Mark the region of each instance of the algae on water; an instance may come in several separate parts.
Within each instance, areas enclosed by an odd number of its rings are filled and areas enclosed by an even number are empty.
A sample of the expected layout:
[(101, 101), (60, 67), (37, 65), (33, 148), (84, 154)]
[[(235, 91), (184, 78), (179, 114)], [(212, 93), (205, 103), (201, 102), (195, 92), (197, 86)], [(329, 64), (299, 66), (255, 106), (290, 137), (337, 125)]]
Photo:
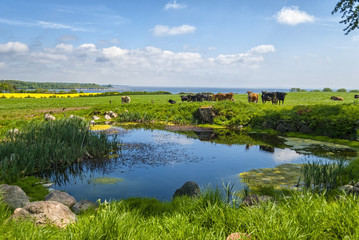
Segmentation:
[(273, 168), (253, 169), (247, 172), (240, 173), (241, 181), (246, 183), (250, 189), (255, 189), (259, 187), (266, 186), (273, 186), (278, 189), (285, 188), (290, 188), (297, 184), (299, 180), (301, 174), (301, 170), (302, 164), (283, 164)]
[(117, 178), (105, 177), (101, 177), (97, 178), (94, 178), (90, 180), (95, 184), (114, 184), (120, 182), (121, 182), (125, 179), (121, 178)]

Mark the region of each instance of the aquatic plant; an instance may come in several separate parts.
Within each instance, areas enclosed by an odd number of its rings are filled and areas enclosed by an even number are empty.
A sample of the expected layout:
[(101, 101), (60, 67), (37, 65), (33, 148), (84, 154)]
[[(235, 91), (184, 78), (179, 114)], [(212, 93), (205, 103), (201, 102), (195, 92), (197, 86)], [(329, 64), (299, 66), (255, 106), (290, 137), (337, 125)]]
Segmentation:
[(342, 177), (348, 172), (347, 162), (343, 160), (338, 160), (334, 162), (322, 161), (318, 160), (318, 161), (309, 162), (302, 165), (301, 174), (303, 178), (304, 186), (309, 189), (317, 191), (329, 191), (334, 189), (345, 184), (344, 179), (346, 178)]
[(66, 118), (54, 121), (44, 122), (30, 124), (18, 133), (10, 132), (0, 144), (0, 179), (11, 181), (23, 176), (35, 175), (40, 177), (44, 175), (46, 171), (63, 169), (75, 162), (79, 162), (88, 158), (101, 158), (112, 151), (118, 148), (116, 136), (111, 140), (108, 139), (105, 133), (95, 133), (90, 131), (87, 122), (78, 118)]

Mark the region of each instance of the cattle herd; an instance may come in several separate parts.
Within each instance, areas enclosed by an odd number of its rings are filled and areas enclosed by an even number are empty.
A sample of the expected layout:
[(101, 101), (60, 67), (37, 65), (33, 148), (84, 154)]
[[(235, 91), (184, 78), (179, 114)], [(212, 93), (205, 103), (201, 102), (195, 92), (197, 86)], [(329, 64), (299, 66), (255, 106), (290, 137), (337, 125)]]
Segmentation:
[[(220, 93), (216, 94), (206, 93), (198, 93), (196, 94), (189, 94), (180, 96), (182, 102), (192, 102), (215, 101), (220, 101), (227, 100), (234, 101), (233, 96), (235, 95), (232, 93)], [(284, 101), (287, 94), (286, 92), (272, 92), (262, 91), (261, 98), (263, 105), (267, 102), (272, 102), (272, 104), (284, 104)], [(248, 97), (248, 102), (258, 103), (259, 97), (257, 93), (252, 93), (251, 91), (247, 91)], [(122, 103), (130, 103), (131, 100), (129, 96), (122, 96)], [(338, 101), (343, 101), (344, 99), (340, 97), (332, 96), (330, 99)], [(174, 105), (177, 101), (170, 99), (168, 102)], [(359, 98), (359, 95), (355, 95), (354, 98), (357, 99)], [(110, 102), (111, 104), (111, 99)]]

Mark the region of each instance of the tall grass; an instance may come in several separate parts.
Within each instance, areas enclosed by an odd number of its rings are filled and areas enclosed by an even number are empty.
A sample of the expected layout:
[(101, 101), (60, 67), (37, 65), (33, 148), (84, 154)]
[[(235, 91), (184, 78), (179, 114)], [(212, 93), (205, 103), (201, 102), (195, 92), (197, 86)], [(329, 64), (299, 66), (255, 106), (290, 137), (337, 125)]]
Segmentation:
[(17, 222), (11, 221), (5, 222), (12, 212), (0, 205), (0, 236), (6, 239), (132, 239), (224, 239), (233, 232), (249, 233), (253, 239), (359, 239), (359, 203), (357, 197), (346, 195), (336, 200), (329, 200), (324, 196), (308, 192), (300, 193), (293, 193), (290, 197), (281, 199), (275, 203), (271, 202), (266, 202), (254, 207), (239, 206), (230, 205), (218, 200), (220, 196), (214, 196), (212, 191), (210, 199), (207, 193), (197, 199), (186, 197), (176, 198), (170, 202), (160, 202), (154, 199), (145, 199), (135, 198), (109, 203), (102, 203), (97, 211), (91, 211), (78, 216), (78, 222), (64, 229), (60, 229), (48, 226), (38, 227), (31, 222), (21, 221)]
[(110, 141), (107, 137), (105, 133), (94, 133), (89, 130), (87, 122), (77, 118), (68, 118), (55, 121), (43, 122), (37, 122), (30, 124), (19, 133), (9, 133), (0, 144), (0, 178), (6, 181), (13, 181), (22, 176), (33, 175), (42, 176), (45, 171), (52, 170), (60, 170), (65, 168), (75, 162), (79, 162), (87, 158), (102, 158), (107, 154), (118, 147), (116, 137)]
[(309, 189), (317, 191), (328, 191), (333, 190), (342, 185), (347, 184), (347, 182), (350, 177), (351, 173), (347, 163), (345, 160), (339, 160), (334, 162), (322, 161), (318, 161), (310, 162), (303, 164), (301, 174), (303, 178), (304, 186)]

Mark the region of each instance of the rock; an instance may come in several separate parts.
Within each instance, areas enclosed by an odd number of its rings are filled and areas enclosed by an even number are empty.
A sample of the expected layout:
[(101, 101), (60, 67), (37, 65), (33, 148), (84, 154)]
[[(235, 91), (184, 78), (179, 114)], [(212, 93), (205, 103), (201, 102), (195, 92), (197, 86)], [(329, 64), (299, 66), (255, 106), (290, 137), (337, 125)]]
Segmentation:
[(20, 130), (16, 128), (12, 129), (11, 128), (8, 132), (11, 134), (15, 134), (13, 135), (20, 133)]
[(44, 120), (48, 121), (52, 121), (56, 119), (53, 115), (46, 113), (44, 115)]
[(257, 196), (259, 195), (253, 194), (247, 196), (243, 199), (242, 203), (243, 205), (252, 206), (258, 204), (260, 201), (259, 197)]
[(272, 201), (274, 199), (272, 197), (267, 195), (262, 195), (264, 196), (259, 196), (259, 201), (262, 202)]
[(78, 202), (72, 207), (72, 210), (77, 214), (78, 214), (89, 209), (93, 208), (97, 208), (98, 206), (98, 204), (94, 202), (87, 200), (82, 200)]
[(2, 200), (10, 207), (16, 209), (14, 208), (19, 208), (24, 206), (30, 202), (29, 199), (26, 194), (19, 186), (15, 186), (4, 184), (2, 185), (0, 185), (0, 192), (2, 195)]
[(52, 201), (38, 201), (36, 202), (32, 202), (28, 204), (22, 208), (17, 208), (14, 212), (10, 219), (18, 220), (23, 219), (30, 219), (34, 220), (35, 224), (39, 225), (43, 225), (50, 224), (62, 228), (66, 227), (67, 225), (76, 222), (76, 215), (66, 206), (58, 202)]
[(109, 111), (108, 114), (110, 117), (116, 118), (118, 115), (112, 111)]
[(180, 196), (184, 196), (184, 195), (192, 197), (196, 197), (200, 196), (201, 192), (199, 186), (196, 182), (191, 181), (187, 181), (184, 185), (176, 190), (173, 196), (173, 198)]
[(287, 131), (285, 126), (283, 125), (285, 124), (279, 123), (276, 128), (277, 131), (282, 132), (286, 132)]
[(308, 126), (307, 125), (303, 125), (299, 128), (299, 132), (307, 134), (312, 133), (312, 129)]
[(106, 120), (110, 120), (112, 118), (110, 116), (106, 114), (104, 117)]
[(346, 185), (342, 186), (338, 189), (348, 194), (352, 191), (353, 186), (351, 185)]
[(212, 107), (210, 106), (203, 106), (199, 108), (199, 112), (200, 118), (201, 118), (203, 122), (208, 123), (213, 123), (213, 119), (217, 116), (216, 115)]
[(237, 232), (239, 233), (231, 233), (227, 238), (227, 240), (240, 240), (251, 239), (251, 236), (249, 234), (245, 233), (241, 233)]
[(71, 196), (65, 192), (61, 192), (61, 191), (56, 190), (50, 193), (45, 197), (45, 201), (54, 201), (59, 202), (69, 207), (70, 208), (76, 204), (76, 202), (75, 198)]
[(91, 118), (93, 118), (93, 120), (99, 120), (101, 118), (95, 115)]

